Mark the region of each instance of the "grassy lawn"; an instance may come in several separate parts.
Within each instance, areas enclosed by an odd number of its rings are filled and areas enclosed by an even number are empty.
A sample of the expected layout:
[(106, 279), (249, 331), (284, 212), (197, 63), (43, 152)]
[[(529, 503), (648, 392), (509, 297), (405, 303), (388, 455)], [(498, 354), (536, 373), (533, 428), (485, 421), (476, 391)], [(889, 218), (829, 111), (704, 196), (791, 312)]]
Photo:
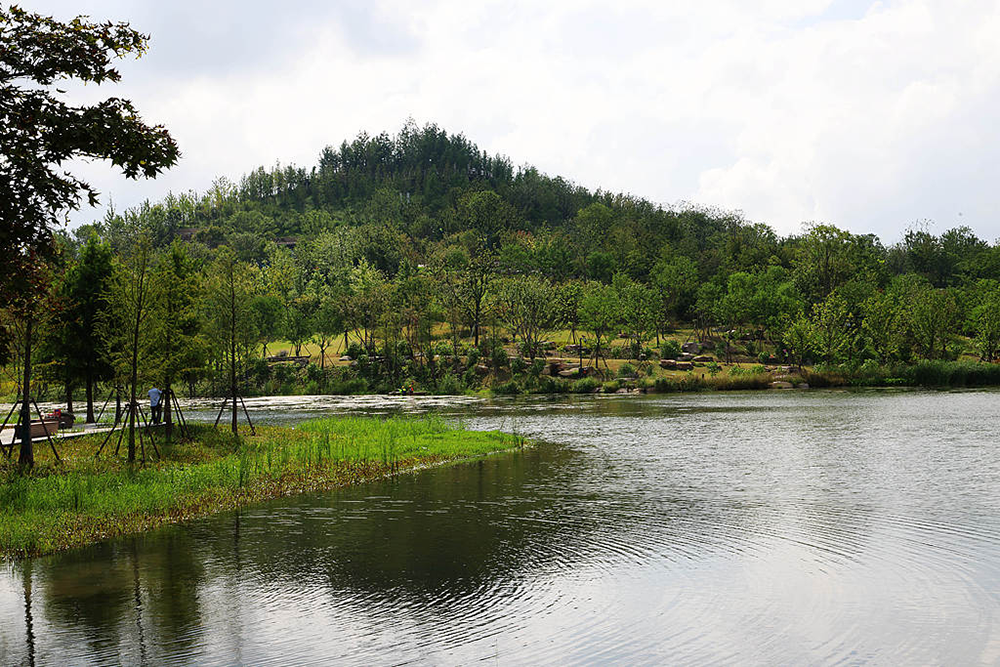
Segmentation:
[(349, 418), (316, 420), (293, 427), (258, 427), (258, 436), (235, 438), (229, 433), (203, 425), (192, 428), (192, 441), (167, 444), (157, 437), (162, 459), (133, 466), (114, 456), (93, 457), (102, 436), (96, 435), (57, 442), (64, 464), (56, 464), (46, 442), (36, 443), (36, 467), (29, 474), (20, 474), (12, 462), (0, 462), (0, 560), (48, 553), (288, 494), (358, 483), (436, 463), (459, 460), (524, 446), (523, 439), (510, 434), (462, 430), (436, 418), (412, 419)]

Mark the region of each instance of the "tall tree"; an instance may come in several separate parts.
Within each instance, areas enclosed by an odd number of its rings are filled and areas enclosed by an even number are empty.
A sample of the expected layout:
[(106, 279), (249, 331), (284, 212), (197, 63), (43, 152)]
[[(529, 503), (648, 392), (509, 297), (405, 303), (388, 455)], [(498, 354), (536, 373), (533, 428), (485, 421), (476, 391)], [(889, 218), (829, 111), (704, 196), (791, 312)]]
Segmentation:
[(109, 349), (118, 377), (125, 381), (129, 395), (128, 424), (128, 460), (131, 464), (136, 458), (135, 439), (140, 381), (154, 377), (159, 356), (156, 351), (162, 340), (162, 319), (158, 312), (162, 304), (161, 286), (153, 277), (153, 251), (148, 235), (140, 234), (131, 249), (115, 266), (107, 295), (109, 307), (101, 328), (104, 340)]
[[(604, 356), (604, 348), (613, 338), (618, 327), (621, 323), (621, 310), (617, 293), (612, 286), (593, 281), (586, 284), (581, 302), (580, 312), (582, 325), (593, 337), (593, 356), (596, 366)], [(605, 368), (609, 367), (605, 358)]]
[(171, 407), (171, 394), (174, 383), (184, 376), (195, 372), (204, 365), (206, 358), (205, 346), (201, 333), (198, 305), (202, 298), (202, 285), (200, 275), (182, 242), (175, 240), (159, 258), (153, 278), (162, 296), (159, 325), (162, 329), (161, 341), (156, 350), (159, 360), (159, 371), (162, 376), (165, 405), (164, 418), (167, 438), (172, 437), (173, 419)]
[(78, 260), (69, 267), (65, 277), (62, 290), (66, 308), (62, 316), (62, 325), (59, 337), (58, 353), (71, 375), (84, 383), (86, 398), (86, 423), (94, 423), (94, 389), (97, 382), (109, 378), (113, 371), (109, 361), (109, 353), (105, 342), (99, 333), (99, 321), (105, 316), (108, 307), (107, 298), (113, 271), (112, 252), (109, 246), (92, 233), (80, 251)]
[(231, 427), (234, 434), (238, 433), (238, 406), (239, 402), (238, 377), (247, 358), (252, 354), (258, 339), (253, 298), (258, 289), (258, 284), (249, 266), (239, 261), (231, 250), (224, 246), (219, 250), (215, 260), (209, 269), (206, 287), (206, 298), (204, 302), (207, 329), (216, 346), (217, 352), (221, 354), (228, 377), (229, 395), (232, 402)]
[(500, 282), (496, 289), (494, 297), (497, 311), (501, 320), (505, 324), (515, 337), (520, 336), (529, 357), (533, 360), (541, 351), (542, 338), (555, 329), (559, 321), (559, 311), (556, 304), (556, 293), (549, 281), (534, 275), (511, 277)]

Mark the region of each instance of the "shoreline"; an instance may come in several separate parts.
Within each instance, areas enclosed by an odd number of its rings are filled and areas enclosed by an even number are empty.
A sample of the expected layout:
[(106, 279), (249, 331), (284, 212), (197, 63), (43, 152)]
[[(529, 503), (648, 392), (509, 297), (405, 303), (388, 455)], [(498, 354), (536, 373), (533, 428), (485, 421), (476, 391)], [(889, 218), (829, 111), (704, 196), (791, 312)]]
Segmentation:
[(193, 426), (194, 442), (159, 445), (164, 459), (131, 466), (123, 460), (111, 457), (95, 461), (92, 452), (96, 439), (80, 438), (61, 453), (66, 463), (60, 468), (39, 447), (37, 468), (22, 476), (12, 464), (4, 463), (0, 470), (0, 563), (42, 556), (286, 496), (355, 485), (436, 466), (456, 464), (524, 448), (531, 443), (516, 435), (494, 431), (471, 431), (445, 424), (440, 418), (343, 418), (312, 420), (292, 426), (259, 426), (259, 436), (235, 438), (206, 425)]

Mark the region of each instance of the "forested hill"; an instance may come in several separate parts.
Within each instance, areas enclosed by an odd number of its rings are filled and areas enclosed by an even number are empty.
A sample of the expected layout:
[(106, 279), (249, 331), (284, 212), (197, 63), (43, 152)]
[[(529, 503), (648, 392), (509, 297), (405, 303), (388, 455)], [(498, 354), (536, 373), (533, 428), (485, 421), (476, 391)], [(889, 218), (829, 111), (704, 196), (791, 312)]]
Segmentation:
[[(513, 234), (526, 234), (558, 247), (560, 260), (573, 260), (565, 270), (583, 277), (606, 273), (611, 264), (638, 276), (646, 275), (667, 245), (697, 257), (726, 241), (732, 254), (742, 254), (736, 246), (754, 245), (760, 263), (781, 252), (776, 235), (767, 227), (746, 225), (737, 216), (701, 210), (672, 211), (635, 197), (585, 189), (563, 178), (546, 176), (533, 167), (515, 168), (508, 157), (488, 155), (463, 136), (450, 134), (432, 124), (421, 128), (409, 123), (397, 135), (359, 136), (352, 141), (324, 148), (315, 167), (258, 167), (235, 183), (220, 177), (202, 194), (175, 194), (107, 219), (96, 227), (113, 243), (117, 225), (138, 220), (150, 231), (155, 245), (166, 245), (176, 236), (212, 247), (227, 243), (245, 259), (263, 258), (265, 241), (302, 242), (342, 226), (363, 228), (364, 236), (402, 235), (419, 248), (472, 228), (487, 233), (492, 244), (500, 244)], [(597, 266), (585, 267), (586, 255), (607, 251), (615, 257), (594, 257)], [(722, 257), (705, 259), (714, 273)], [(391, 262), (378, 267), (392, 273), (397, 267)], [(86, 225), (76, 233), (84, 238), (93, 226)]]
[[(322, 150), (315, 167), (258, 167), (234, 183), (220, 177), (202, 194), (173, 194), (75, 232), (80, 241), (96, 226), (100, 236), (115, 246), (119, 230), (141, 225), (161, 248), (177, 237), (209, 250), (227, 244), (244, 260), (264, 265), (275, 243), (282, 246), (337, 245), (341, 260), (353, 264), (363, 258), (391, 279), (403, 264), (420, 265), (452, 245), (471, 250), (472, 237), (498, 257), (501, 267), (516, 272), (539, 272), (556, 281), (577, 278), (609, 282), (616, 272), (650, 285), (667, 264), (683, 263), (683, 273), (697, 272), (697, 284), (715, 283), (722, 290), (733, 272), (760, 273), (771, 266), (798, 273), (795, 283), (807, 305), (823, 299), (845, 279), (863, 277), (883, 288), (892, 276), (917, 273), (935, 287), (959, 286), (983, 278), (1000, 279), (1000, 249), (978, 238), (967, 228), (957, 228), (936, 236), (920, 226), (909, 229), (901, 243), (887, 248), (874, 235), (853, 235), (831, 226), (812, 226), (799, 235), (781, 238), (767, 224), (746, 222), (739, 214), (705, 209), (669, 209), (636, 197), (586, 189), (558, 176), (548, 176), (531, 167), (515, 168), (508, 157), (488, 155), (461, 134), (452, 135), (432, 124), (421, 128), (410, 122), (396, 135), (362, 136)], [(680, 317), (690, 317), (697, 285), (676, 303)]]

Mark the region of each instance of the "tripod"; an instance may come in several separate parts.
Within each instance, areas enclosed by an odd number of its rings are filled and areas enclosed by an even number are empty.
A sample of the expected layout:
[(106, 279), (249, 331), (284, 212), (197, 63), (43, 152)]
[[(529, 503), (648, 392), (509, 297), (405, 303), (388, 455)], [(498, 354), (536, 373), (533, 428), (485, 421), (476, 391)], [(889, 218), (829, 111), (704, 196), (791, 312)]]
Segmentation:
[[(17, 410), (18, 406), (23, 404), (28, 399), (33, 406), (40, 422), (45, 422), (36, 401), (27, 397), (21, 397), (20, 388), (18, 390), (18, 398), (14, 403), (0, 427), (0, 433), (7, 427), (10, 419)], [(22, 423), (22, 416), (18, 410), (19, 415), (15, 428), (15, 433), (20, 432), (21, 438), (33, 439), (30, 433), (31, 425), (30, 423), (26, 425)], [(8, 446), (0, 442), (0, 450), (5, 458), (11, 459), (17, 438), (13, 436), (11, 442)], [(58, 463), (62, 462), (47, 428), (43, 427), (43, 431), (55, 457)]]
[[(254, 426), (247, 410), (243, 397), (237, 394), (237, 396), (242, 406), (244, 414), (251, 429), (251, 434), (256, 435)], [(221, 407), (216, 420), (214, 426), (217, 427), (224, 411), (230, 400), (234, 400), (232, 396), (227, 396)]]
[(115, 385), (113, 392), (109, 394), (96, 419), (95, 422), (99, 423), (112, 397), (116, 398), (115, 424), (116, 425), (120, 422), (121, 414), (122, 393), (123, 389), (121, 385)]
[(168, 406), (172, 406), (175, 414), (177, 415), (179, 428), (182, 434), (182, 439), (191, 440), (190, 432), (187, 426), (186, 420), (181, 409), (175, 393), (171, 388), (165, 392), (167, 394)]
[(138, 427), (141, 461), (145, 462), (145, 441), (143, 436), (145, 430), (145, 437), (152, 446), (157, 458), (162, 458), (152, 435), (149, 430), (150, 426), (140, 402), (137, 400), (128, 402), (126, 406), (126, 412), (120, 422), (115, 424), (107, 433), (104, 440), (95, 454), (95, 458), (99, 457), (104, 448), (110, 440), (115, 431), (119, 432), (114, 455), (118, 455), (126, 429), (126, 423), (135, 423)]

